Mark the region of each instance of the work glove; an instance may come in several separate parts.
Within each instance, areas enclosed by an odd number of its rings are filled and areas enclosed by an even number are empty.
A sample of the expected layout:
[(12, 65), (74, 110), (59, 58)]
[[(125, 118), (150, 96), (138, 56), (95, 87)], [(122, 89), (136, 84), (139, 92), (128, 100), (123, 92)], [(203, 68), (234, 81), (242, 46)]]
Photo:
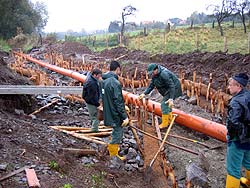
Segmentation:
[(128, 106), (126, 105), (125, 104), (125, 109), (127, 113), (130, 113), (130, 110)]
[(128, 125), (129, 124), (129, 120), (128, 117), (124, 120), (123, 121), (123, 122), (121, 126), (124, 127)]
[(165, 103), (169, 105), (169, 106), (171, 109), (174, 105), (173, 99), (168, 99)]
[(140, 100), (144, 98), (145, 96), (144, 92), (143, 94), (140, 94), (138, 98)]

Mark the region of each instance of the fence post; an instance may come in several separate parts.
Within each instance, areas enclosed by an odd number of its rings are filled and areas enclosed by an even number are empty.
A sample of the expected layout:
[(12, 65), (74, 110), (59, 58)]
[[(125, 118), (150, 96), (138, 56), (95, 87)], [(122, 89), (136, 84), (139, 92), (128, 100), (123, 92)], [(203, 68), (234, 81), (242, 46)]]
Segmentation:
[(107, 33), (106, 38), (106, 48), (110, 47), (109, 46), (109, 35)]
[(250, 31), (248, 34), (248, 52), (250, 55)]
[(137, 44), (139, 51), (141, 46), (141, 41), (139, 36), (137, 39)]
[(94, 36), (93, 39), (92, 45), (95, 49), (96, 43), (96, 36)]
[(227, 37), (225, 35), (224, 40), (224, 52), (228, 51), (227, 50)]
[(200, 49), (199, 48), (199, 40), (198, 33), (195, 34), (196, 50)]
[(166, 32), (163, 32), (163, 46), (166, 45)]

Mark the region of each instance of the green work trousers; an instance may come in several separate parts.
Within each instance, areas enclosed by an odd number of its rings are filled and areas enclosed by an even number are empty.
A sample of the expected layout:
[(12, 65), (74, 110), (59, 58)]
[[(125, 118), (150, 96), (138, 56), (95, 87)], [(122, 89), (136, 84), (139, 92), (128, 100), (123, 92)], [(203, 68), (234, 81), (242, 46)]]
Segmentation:
[(87, 104), (87, 107), (89, 114), (91, 122), (91, 131), (94, 132), (98, 132), (99, 121), (97, 117), (98, 111), (96, 106), (95, 105)]
[(170, 114), (168, 113), (172, 112), (172, 110), (169, 106), (169, 105), (165, 103), (169, 98), (170, 97), (167, 96), (163, 97), (161, 104), (161, 108), (162, 114)]
[(111, 125), (113, 129), (111, 134), (112, 140), (111, 139), (110, 144), (120, 144), (121, 141), (123, 136), (123, 126), (122, 128), (121, 123), (117, 123), (112, 125)]
[(227, 154), (226, 165), (227, 173), (232, 176), (238, 179), (240, 179), (241, 175), (241, 170), (242, 166), (246, 168), (248, 171), (250, 168), (250, 150), (242, 149), (238, 148), (233, 140), (227, 144)]

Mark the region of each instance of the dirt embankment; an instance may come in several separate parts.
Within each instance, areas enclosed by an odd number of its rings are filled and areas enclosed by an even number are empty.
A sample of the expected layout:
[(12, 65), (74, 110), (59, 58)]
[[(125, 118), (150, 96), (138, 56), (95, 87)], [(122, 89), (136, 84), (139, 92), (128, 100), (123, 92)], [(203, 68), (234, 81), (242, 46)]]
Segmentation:
[[(80, 108), (86, 109), (82, 104), (74, 103), (61, 99), (60, 106), (48, 108), (39, 114), (33, 119), (25, 115), (14, 109), (22, 109), (27, 114), (37, 107), (37, 103), (39, 99), (32, 96), (13, 96), (1, 95), (0, 98), (0, 153), (0, 165), (6, 165), (6, 168), (0, 171), (1, 176), (21, 167), (27, 165), (31, 165), (36, 171), (43, 188), (62, 187), (67, 184), (77, 187), (157, 187), (157, 182), (154, 184), (147, 184), (144, 180), (143, 174), (139, 172), (135, 172), (131, 173), (118, 171), (112, 171), (106, 168), (104, 161), (97, 156), (90, 159), (91, 163), (85, 163), (89, 158), (77, 158), (73, 156), (65, 156), (59, 152), (62, 147), (83, 148), (93, 148), (98, 150), (98, 146), (89, 143), (50, 129), (49, 126), (53, 125), (82, 126), (90, 126), (89, 118)], [(192, 79), (193, 71), (197, 71), (197, 76), (202, 75), (203, 83), (208, 83), (209, 74), (213, 72), (213, 88), (221, 87), (224, 80), (225, 73), (229, 76), (239, 72), (250, 72), (250, 55), (215, 53), (200, 53), (196, 52), (182, 55), (168, 54), (157, 54), (153, 55), (143, 51), (135, 50), (131, 51), (125, 48), (114, 48), (97, 53), (91, 52), (88, 48), (75, 43), (66, 42), (42, 46), (36, 54), (42, 55), (50, 50), (54, 50), (69, 56), (81, 57), (82, 54), (90, 54), (111, 59), (123, 56), (119, 61), (125, 62), (124, 71), (133, 74), (136, 66), (140, 72), (145, 72), (148, 63), (152, 62), (161, 64), (178, 74), (183, 70), (186, 74), (186, 78)], [(183, 127), (175, 125), (171, 131), (171, 133), (199, 140), (209, 145), (214, 146), (221, 145), (221, 148), (213, 150), (207, 149), (194, 143), (184, 142), (172, 138), (168, 141), (199, 152), (204, 152), (210, 164), (210, 168), (208, 173), (209, 183), (212, 188), (223, 188), (225, 185), (225, 158), (226, 146), (225, 144), (204, 135)], [(172, 163), (180, 187), (184, 186), (186, 174), (185, 167), (192, 162), (196, 161), (198, 157), (167, 146), (166, 152), (168, 160)], [(31, 84), (28, 80), (11, 71), (7, 67), (7, 63), (0, 58), (0, 84)], [(209, 119), (213, 119), (213, 115), (206, 111), (188, 103), (184, 97), (176, 102), (176, 107), (188, 113), (195, 114)], [(14, 188), (27, 187), (27, 184), (24, 172), (19, 174), (0, 183), (0, 188), (10, 187)], [(52, 161), (57, 161), (61, 170), (52, 169), (50, 165)], [(64, 110), (59, 111), (60, 107)]]

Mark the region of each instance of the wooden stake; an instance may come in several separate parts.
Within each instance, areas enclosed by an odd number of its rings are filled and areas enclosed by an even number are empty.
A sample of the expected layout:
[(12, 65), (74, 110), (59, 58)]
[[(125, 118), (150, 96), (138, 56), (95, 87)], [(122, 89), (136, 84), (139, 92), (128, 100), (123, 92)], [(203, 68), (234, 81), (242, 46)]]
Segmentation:
[(200, 100), (198, 92), (198, 89), (196, 87), (195, 90), (196, 96), (197, 106), (200, 106)]
[(140, 110), (140, 115), (141, 119), (140, 117), (140, 123), (143, 131), (144, 129), (145, 131), (144, 127), (144, 115), (145, 117), (144, 106), (143, 99), (140, 100), (140, 106), (139, 104)]
[(194, 71), (193, 74), (193, 82), (191, 88), (191, 96), (194, 96), (195, 90), (196, 76), (196, 71)]
[(190, 97), (191, 97), (190, 88), (190, 82), (188, 80), (187, 85), (187, 96)]
[(217, 109), (216, 113), (218, 113), (218, 115), (221, 111), (221, 101), (222, 103), (221, 99), (222, 101), (221, 89), (218, 90), (217, 104)]
[(184, 91), (185, 88), (184, 87), (184, 81), (185, 75), (184, 70), (181, 75), (181, 88), (183, 93)]
[(211, 107), (211, 111), (214, 115), (215, 109), (215, 96), (217, 95), (214, 94), (212, 95), (211, 96), (211, 100), (210, 101)]
[(206, 101), (207, 99), (207, 102), (210, 97), (210, 90), (212, 82), (212, 73), (210, 73), (209, 78), (209, 83), (207, 88)]
[(144, 152), (141, 146), (140, 140), (137, 134), (137, 133), (133, 127), (134, 126), (133, 123), (139, 122), (136, 120), (132, 120), (130, 115), (131, 114), (127, 113), (129, 120), (130, 120), (129, 125), (132, 131), (134, 137), (136, 141), (139, 151), (144, 159)]
[(147, 70), (145, 76), (146, 74), (146, 80), (148, 83), (149, 76), (148, 78)]
[(28, 115), (33, 115), (48, 107), (55, 103), (59, 101), (59, 99), (56, 99), (54, 100), (50, 103), (42, 107), (35, 111)]
[(198, 90), (198, 96), (202, 95), (201, 94), (201, 87), (202, 81), (202, 77), (201, 75), (199, 79)]
[(224, 80), (224, 89), (225, 93), (228, 93), (228, 89), (227, 84), (228, 86), (228, 78), (229, 80), (228, 75), (229, 74), (225, 73)]
[(133, 78), (136, 79), (137, 77), (137, 68), (136, 66)]
[(144, 128), (142, 126), (142, 119), (141, 121), (142, 117), (142, 114), (140, 104), (141, 106), (140, 101), (139, 99), (137, 105), (138, 115), (137, 113), (138, 117), (138, 125), (140, 129)]
[(152, 107), (152, 114), (151, 112), (152, 116), (152, 118), (151, 116), (152, 120), (152, 126), (155, 127), (155, 104), (153, 104)]
[(148, 118), (148, 102), (149, 98), (147, 96), (145, 99), (145, 122), (147, 122)]

